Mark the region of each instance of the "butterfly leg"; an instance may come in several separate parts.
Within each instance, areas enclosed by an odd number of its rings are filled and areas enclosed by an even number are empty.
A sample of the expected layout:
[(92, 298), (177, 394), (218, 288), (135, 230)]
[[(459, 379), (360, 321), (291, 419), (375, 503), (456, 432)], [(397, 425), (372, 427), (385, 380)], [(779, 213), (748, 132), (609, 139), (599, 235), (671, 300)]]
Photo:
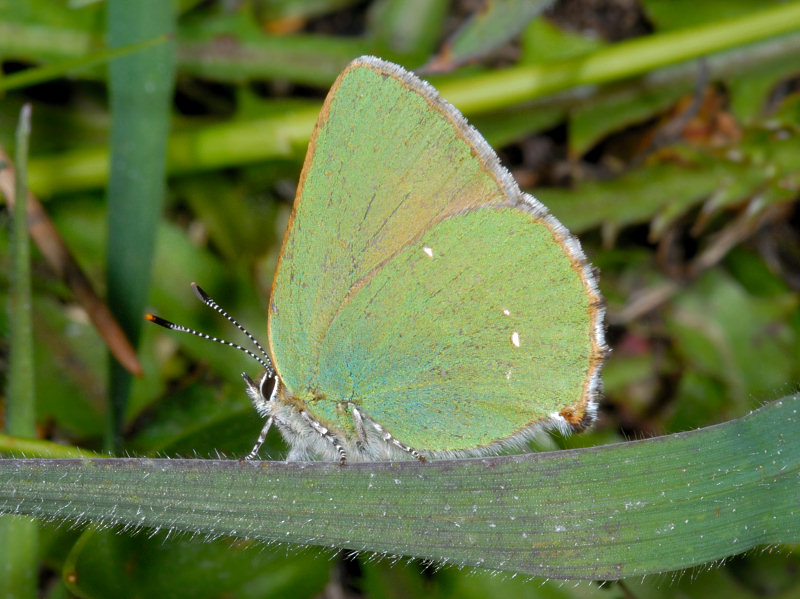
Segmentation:
[(351, 406), (351, 410), (358, 438), (357, 445), (360, 450), (364, 451), (368, 443), (366, 431), (364, 425), (364, 421), (360, 411), (355, 406)]
[(416, 450), (406, 445), (394, 437), (379, 424), (363, 412), (360, 411), (357, 407), (353, 406), (352, 411), (356, 422), (362, 421), (361, 425), (363, 429), (363, 421), (368, 422), (378, 433), (384, 441), (393, 445), (420, 461), (424, 463), (427, 459)]
[(246, 461), (250, 461), (256, 459), (261, 448), (266, 439), (269, 430), (273, 422), (273, 418), (271, 415), (266, 421), (260, 433), (254, 446), (251, 451), (244, 459)]
[(339, 464), (342, 466), (346, 465), (346, 453), (343, 447), (336, 438), (327, 428), (317, 421), (312, 418), (305, 410), (300, 410), (300, 414), (305, 421), (324, 439), (330, 442), (336, 450), (339, 456)]

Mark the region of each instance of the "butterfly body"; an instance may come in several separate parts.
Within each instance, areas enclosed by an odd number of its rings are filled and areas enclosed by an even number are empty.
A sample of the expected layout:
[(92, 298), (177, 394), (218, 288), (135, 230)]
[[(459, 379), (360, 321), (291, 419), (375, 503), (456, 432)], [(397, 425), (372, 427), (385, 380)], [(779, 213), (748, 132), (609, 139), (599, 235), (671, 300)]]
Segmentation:
[[(261, 384), (248, 383), (247, 391), (255, 408), (270, 425), (274, 423), (291, 448), (287, 460), (292, 461), (304, 461), (318, 459), (329, 461), (338, 461), (343, 464), (347, 461), (382, 461), (415, 458), (425, 461), (423, 455), (395, 439), (367, 416), (352, 402), (337, 402), (335, 408), (343, 417), (338, 424), (331, 427), (325, 425), (305, 403), (290, 395), (286, 388), (279, 384), (273, 395), (267, 396), (260, 390)], [(251, 454), (250, 458), (255, 458), (257, 454)], [(269, 428), (265, 426), (264, 435)]]

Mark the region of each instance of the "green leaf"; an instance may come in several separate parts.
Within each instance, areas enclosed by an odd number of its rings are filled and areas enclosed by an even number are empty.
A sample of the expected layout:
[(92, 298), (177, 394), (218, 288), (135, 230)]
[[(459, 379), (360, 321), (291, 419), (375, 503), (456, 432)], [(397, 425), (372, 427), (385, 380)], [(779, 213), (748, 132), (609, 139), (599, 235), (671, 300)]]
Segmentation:
[[(25, 105), (20, 113), (16, 134), (14, 198), (6, 198), (13, 207), (12, 277), (8, 308), (11, 319), (11, 346), (9, 359), (8, 386), (3, 419), (5, 432), (25, 438), (33, 437), (35, 433), (36, 394), (33, 349), (33, 331), (31, 275), (31, 257), (27, 210), (28, 206), (27, 165), (32, 110), (30, 105)], [(0, 578), (0, 594), (11, 597), (34, 596), (37, 582), (35, 572), (39, 542), (38, 525), (10, 516), (0, 517), (0, 562), (3, 574)]]
[[(131, 343), (136, 347), (142, 322), (142, 315), (149, 290), (156, 232), (166, 187), (166, 153), (170, 103), (174, 78), (174, 43), (168, 43), (116, 59), (109, 64), (110, 105), (112, 117), (108, 195), (107, 285), (109, 306)], [(134, 2), (110, 0), (107, 15), (109, 44), (112, 48), (170, 34), (173, 26), (173, 4), (154, 0)], [(106, 450), (118, 449), (130, 387), (130, 375), (116, 361), (111, 360), (108, 419), (105, 440)]]
[(573, 189), (541, 188), (536, 190), (536, 195), (572, 232), (581, 232), (602, 224), (620, 227), (652, 220), (652, 237), (657, 239), (669, 224), (698, 204), (709, 201), (709, 211), (744, 202), (755, 196), (760, 197), (761, 206), (790, 202), (796, 195), (793, 182), (800, 165), (800, 136), (785, 136), (780, 132), (759, 129), (748, 132), (735, 153), (678, 148), (664, 162), (649, 164), (608, 181), (581, 181)]
[[(772, 37), (797, 29), (800, 18), (800, 4), (788, 4), (756, 12), (735, 20), (719, 22), (684, 30), (640, 38), (605, 47), (591, 53), (545, 64), (525, 65), (443, 81), (438, 87), (440, 95), (469, 116), (488, 112), (576, 87), (622, 80), (665, 66)], [(280, 114), (272, 114), (246, 121), (235, 121), (173, 134), (169, 141), (168, 157), (170, 173), (179, 173), (246, 164), (277, 158), (301, 160), (319, 110), (315, 105), (304, 109), (290, 109)], [(83, 147), (53, 155), (37, 157), (30, 162), (30, 185), (37, 194), (45, 195), (100, 186), (105, 182), (108, 170), (108, 157), (104, 148)], [(278, 54), (267, 63), (281, 65), (286, 72), (303, 73), (304, 64), (319, 65), (320, 59), (313, 52), (304, 63), (289, 62)], [(218, 65), (207, 57), (198, 57), (200, 67), (234, 73), (223, 54)], [(330, 73), (336, 72), (346, 58), (338, 56), (326, 67)], [(184, 43), (179, 50), (179, 60), (185, 69)], [(246, 53), (244, 63), (263, 65)]]
[(166, 35), (131, 44), (111, 50), (98, 51), (86, 56), (58, 62), (45, 66), (26, 70), (3, 78), (0, 82), (0, 91), (5, 92), (13, 89), (31, 86), (55, 79), (76, 70), (108, 62), (116, 58), (140, 51), (152, 46), (165, 43), (167, 39)]
[[(785, 382), (800, 379), (800, 366), (797, 359), (797, 348), (800, 341), (800, 331), (792, 327), (790, 319), (800, 308), (800, 299), (791, 290), (773, 291), (766, 296), (754, 295), (721, 268), (706, 273), (678, 294), (667, 310), (666, 326), (684, 370), (694, 372), (694, 379), (681, 383), (689, 387), (678, 393), (679, 399), (672, 420), (672, 430), (677, 430), (693, 422), (707, 422), (728, 417), (751, 405), (752, 397), (762, 397)], [(766, 287), (771, 276), (762, 263), (751, 261), (748, 275)], [(743, 250), (730, 257), (729, 262), (740, 261)], [(720, 392), (713, 393), (710, 386), (716, 386)]]
[(795, 439), (800, 417), (800, 394), (772, 403), (740, 419), (699, 430), (646, 440), (588, 449), (453, 461), (351, 464), (218, 461), (117, 459), (99, 460), (0, 460), (0, 511), (53, 520), (188, 532), (216, 537), (222, 535), (307, 545), (319, 545), (394, 555), (410, 555), (436, 561), (564, 579), (612, 579), (685, 568), (744, 552), (757, 546), (800, 542), (800, 446)]
[(330, 562), (323, 556), (315, 555), (310, 551), (295, 550), (289, 558), (280, 550), (264, 548), (262, 544), (250, 541), (233, 542), (225, 540), (202, 543), (181, 539), (167, 542), (167, 534), (130, 536), (120, 535), (114, 532), (89, 529), (79, 538), (66, 558), (63, 569), (70, 591), (80, 597), (114, 597), (118, 599), (162, 596), (167, 588), (172, 599), (213, 599), (226, 596), (240, 598), (280, 597), (284, 599), (315, 596), (321, 593), (329, 576)]
[(420, 64), (426, 60), (438, 42), (443, 23), (447, 14), (448, 4), (445, 0), (381, 0), (372, 4), (368, 12), (370, 36), (376, 43), (375, 53), (381, 56), (403, 56), (405, 63), (411, 65)]
[(298, 34), (289, 36), (269, 36), (257, 31), (238, 28), (241, 22), (222, 19), (186, 24), (180, 30), (176, 58), (181, 72), (199, 77), (228, 82), (242, 82), (264, 78), (280, 78), (316, 86), (329, 86), (340, 70), (353, 58), (370, 50), (370, 46), (358, 38), (341, 38)]
[(521, 33), (528, 23), (543, 12), (552, 2), (552, 0), (485, 0), (483, 7), (478, 11), (446, 42), (439, 55), (433, 58), (427, 68), (433, 71), (448, 71), (492, 51)]
[(751, 13), (754, 5), (775, 7), (783, 3), (779, 1), (771, 0), (756, 2), (752, 0), (705, 0), (701, 2), (694, 0), (642, 0), (641, 4), (650, 19), (654, 23), (658, 30), (675, 29), (711, 22), (738, 17)]

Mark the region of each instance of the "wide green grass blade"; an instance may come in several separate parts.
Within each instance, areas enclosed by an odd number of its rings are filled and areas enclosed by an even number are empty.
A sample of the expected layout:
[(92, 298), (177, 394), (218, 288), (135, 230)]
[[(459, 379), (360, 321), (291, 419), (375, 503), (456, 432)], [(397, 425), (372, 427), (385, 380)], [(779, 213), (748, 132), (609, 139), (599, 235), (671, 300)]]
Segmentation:
[[(111, 61), (109, 69), (110, 101), (112, 118), (108, 202), (107, 284), (109, 305), (124, 331), (135, 346), (139, 336), (145, 304), (149, 291), (156, 233), (166, 188), (166, 146), (170, 124), (169, 109), (172, 96), (174, 71), (173, 44), (168, 43)], [(110, 0), (108, 4), (108, 27), (109, 45), (114, 48), (169, 34), (173, 28), (173, 3), (151, 0), (133, 2)], [(130, 374), (112, 358), (109, 386), (110, 403), (105, 445), (108, 450), (117, 449), (130, 387)]]
[(339, 465), (315, 463), (116, 459), (102, 460), (0, 460), (0, 511), (48, 519), (168, 530), (347, 548), (393, 555), (410, 555), (432, 560), (562, 579), (614, 579), (685, 568), (744, 552), (757, 546), (800, 542), (800, 447), (796, 435), (800, 421), (800, 394), (772, 403), (740, 419), (699, 430), (646, 440), (586, 449), (472, 460)]

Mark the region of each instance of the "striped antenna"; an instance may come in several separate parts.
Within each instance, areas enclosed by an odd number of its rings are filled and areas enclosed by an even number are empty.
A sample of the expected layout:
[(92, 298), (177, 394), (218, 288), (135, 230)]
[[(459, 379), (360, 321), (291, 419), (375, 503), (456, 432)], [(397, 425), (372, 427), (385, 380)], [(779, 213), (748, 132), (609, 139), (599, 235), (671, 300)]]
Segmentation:
[(170, 330), (187, 333), (240, 350), (261, 364), (267, 372), (266, 376), (271, 377), (275, 376), (275, 371), (268, 353), (253, 335), (247, 329), (231, 316), (197, 285), (194, 281), (191, 286), (198, 299), (224, 317), (250, 339), (262, 354), (263, 358), (245, 347), (227, 340), (218, 338), (196, 330), (172, 322), (152, 314), (146, 314), (145, 319)]

